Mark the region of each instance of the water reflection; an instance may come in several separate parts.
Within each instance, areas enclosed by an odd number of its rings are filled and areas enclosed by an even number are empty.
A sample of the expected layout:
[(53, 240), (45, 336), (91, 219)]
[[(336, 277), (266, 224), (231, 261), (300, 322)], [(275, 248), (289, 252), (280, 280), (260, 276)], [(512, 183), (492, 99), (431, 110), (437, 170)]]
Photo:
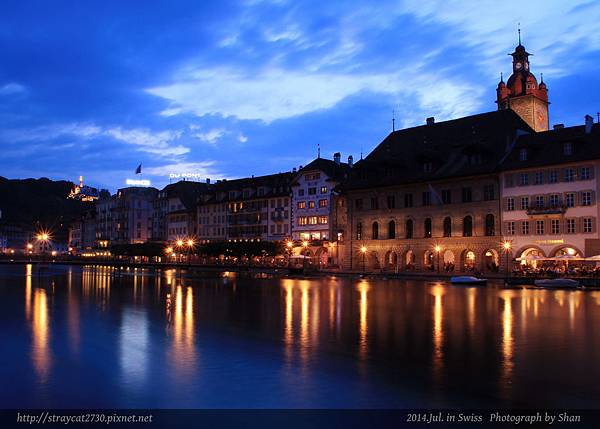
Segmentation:
[[(239, 406), (261, 406), (260, 397), (271, 405), (300, 406), (402, 406), (405, 398), (425, 398), (423, 405), (460, 405), (469, 394), (475, 407), (481, 400), (504, 406), (530, 404), (551, 406), (571, 400), (600, 401), (600, 370), (595, 364), (600, 358), (600, 339), (593, 331), (600, 322), (600, 291), (507, 290), (493, 284), (485, 288), (461, 288), (438, 282), (331, 279), (256, 279), (244, 275), (205, 273), (188, 276), (177, 271), (121, 270), (89, 266), (38, 277), (30, 265), (20, 268), (19, 287), (14, 287), (15, 277), (0, 277), (5, 306), (17, 309), (17, 314), (31, 336), (8, 345), (32, 357), (13, 364), (19, 373), (32, 373), (48, 392), (63, 397), (81, 395), (105, 395), (119, 385), (130, 398), (152, 398), (153, 403), (126, 401), (119, 406), (177, 405), (184, 395), (190, 406), (228, 406), (231, 396)], [(92, 381), (88, 387), (82, 386), (81, 379)], [(405, 391), (418, 388), (421, 396)], [(197, 332), (203, 332), (201, 345)]]
[(359, 355), (362, 360), (365, 360), (368, 350), (368, 297), (369, 285), (366, 280), (362, 280), (358, 286), (358, 290), (360, 294), (359, 303), (360, 312), (359, 313)]
[(186, 377), (192, 373), (196, 362), (196, 358), (194, 320), (194, 306), (193, 289), (187, 286), (184, 298), (183, 287), (179, 285), (175, 287), (174, 310), (170, 310), (173, 303), (170, 297), (167, 300), (167, 308), (168, 314), (172, 314), (172, 320), (171, 331), (172, 339), (171, 362), (175, 375), (180, 378)]
[(444, 364), (444, 358), (443, 345), (444, 341), (443, 322), (443, 303), (442, 298), (445, 292), (444, 286), (437, 284), (431, 288), (431, 293), (434, 297), (433, 314), (433, 377), (436, 384), (439, 384), (441, 375)]
[(33, 365), (37, 373), (39, 382), (42, 384), (46, 383), (49, 373), (51, 362), (49, 343), (50, 332), (48, 311), (47, 294), (46, 290), (42, 288), (36, 288), (33, 294), (33, 308), (32, 331), (32, 357)]
[(512, 304), (513, 292), (509, 290), (500, 291), (499, 297), (503, 301), (502, 322), (502, 355), (501, 388), (507, 398), (510, 396), (510, 392), (514, 365), (513, 358), (514, 345), (513, 332), (513, 315)]

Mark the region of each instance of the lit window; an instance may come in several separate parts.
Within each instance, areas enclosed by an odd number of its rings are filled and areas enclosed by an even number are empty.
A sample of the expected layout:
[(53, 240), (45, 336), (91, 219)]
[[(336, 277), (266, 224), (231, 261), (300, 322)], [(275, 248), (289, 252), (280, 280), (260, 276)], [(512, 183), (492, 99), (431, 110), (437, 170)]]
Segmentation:
[(326, 216), (319, 216), (318, 221), (319, 224), (328, 224), (328, 217)]
[(309, 202), (308, 206), (310, 210), (311, 209), (315, 208), (315, 202), (313, 201), (309, 201)]
[(320, 190), (321, 194), (326, 194), (328, 192), (328, 188), (326, 186), (322, 186)]
[(307, 225), (307, 217), (303, 216), (298, 218), (298, 225)]
[(311, 216), (309, 217), (308, 218), (308, 224), (311, 225), (316, 225), (318, 221), (317, 216)]
[(306, 207), (306, 203), (305, 201), (301, 201), (297, 203), (297, 208), (300, 209), (305, 209)]
[(327, 207), (328, 205), (328, 200), (324, 199), (320, 199), (322, 200), (319, 200), (319, 207), (324, 208), (322, 207)]

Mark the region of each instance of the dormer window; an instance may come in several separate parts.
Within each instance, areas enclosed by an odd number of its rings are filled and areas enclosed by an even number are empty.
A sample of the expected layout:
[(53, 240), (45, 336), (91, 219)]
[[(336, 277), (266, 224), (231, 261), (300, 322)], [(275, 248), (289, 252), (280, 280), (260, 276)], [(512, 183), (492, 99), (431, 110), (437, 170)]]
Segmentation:
[(429, 173), (433, 170), (433, 163), (431, 162), (426, 162), (423, 164), (423, 168), (424, 172)]
[(528, 157), (527, 149), (523, 148), (519, 150), (519, 160), (522, 161), (527, 161)]
[(566, 155), (572, 155), (573, 151), (573, 146), (571, 142), (565, 142), (563, 146), (563, 154)]

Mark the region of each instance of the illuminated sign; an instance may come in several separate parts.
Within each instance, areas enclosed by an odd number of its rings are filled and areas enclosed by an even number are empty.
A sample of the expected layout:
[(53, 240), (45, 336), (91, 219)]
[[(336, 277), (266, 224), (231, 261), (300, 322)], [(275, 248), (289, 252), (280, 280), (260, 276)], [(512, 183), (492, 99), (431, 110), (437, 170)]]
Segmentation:
[(169, 178), (173, 179), (180, 178), (184, 178), (199, 179), (203, 176), (199, 173), (169, 173)]
[(127, 179), (126, 182), (127, 185), (134, 186), (140, 186), (147, 187), (151, 185), (151, 184), (150, 180), (141, 180)]

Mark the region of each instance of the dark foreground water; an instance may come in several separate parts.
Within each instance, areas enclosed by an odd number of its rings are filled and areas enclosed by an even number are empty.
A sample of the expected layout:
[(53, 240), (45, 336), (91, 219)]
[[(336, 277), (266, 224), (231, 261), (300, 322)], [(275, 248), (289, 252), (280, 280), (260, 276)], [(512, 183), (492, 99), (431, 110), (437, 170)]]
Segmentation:
[(131, 270), (122, 272), (102, 267), (53, 267), (39, 274), (36, 266), (0, 266), (0, 407), (115, 408), (241, 408), (306, 407), (310, 408), (471, 407), (525, 407), (596, 408), (600, 403), (600, 292), (532, 290), (505, 290), (492, 285), (485, 288), (454, 287), (441, 282), (382, 280), (253, 278), (232, 273), (182, 274), (176, 271)]

